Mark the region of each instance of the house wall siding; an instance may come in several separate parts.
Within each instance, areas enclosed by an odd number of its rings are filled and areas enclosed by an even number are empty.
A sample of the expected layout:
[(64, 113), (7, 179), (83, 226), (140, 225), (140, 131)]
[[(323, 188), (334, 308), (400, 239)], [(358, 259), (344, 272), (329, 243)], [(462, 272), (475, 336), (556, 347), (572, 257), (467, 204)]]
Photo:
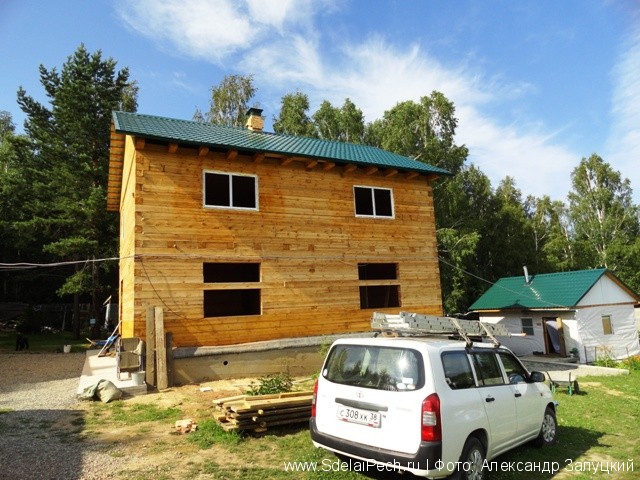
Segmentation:
[[(121, 253), (136, 253), (135, 268), (121, 261), (123, 325), (132, 325), (131, 334), (144, 337), (146, 309), (151, 306), (163, 306), (166, 331), (172, 331), (175, 346), (223, 345), (289, 337), (368, 331), (372, 310), (360, 310), (358, 263), (398, 263), (398, 280), (385, 282), (399, 285), (402, 309), (437, 315), (442, 315), (432, 190), (424, 176), (408, 180), (402, 174), (386, 177), (378, 173), (368, 175), (361, 169), (349, 173), (339, 166), (332, 169), (308, 168), (306, 163), (297, 161), (281, 166), (279, 160), (267, 158), (257, 163), (252, 156), (239, 154), (234, 160), (227, 160), (225, 153), (210, 152), (201, 158), (196, 149), (180, 148), (176, 154), (168, 153), (166, 146), (147, 144), (143, 150), (137, 150), (131, 162), (136, 173), (134, 202), (123, 193)], [(206, 289), (238, 288), (236, 284), (203, 284), (202, 262), (261, 262), (261, 281), (254, 286), (261, 289), (262, 315), (204, 318), (202, 292)], [(258, 175), (259, 211), (203, 208), (203, 170)], [(393, 188), (395, 219), (355, 218), (353, 185)], [(127, 154), (133, 154), (133, 142), (127, 142)]]

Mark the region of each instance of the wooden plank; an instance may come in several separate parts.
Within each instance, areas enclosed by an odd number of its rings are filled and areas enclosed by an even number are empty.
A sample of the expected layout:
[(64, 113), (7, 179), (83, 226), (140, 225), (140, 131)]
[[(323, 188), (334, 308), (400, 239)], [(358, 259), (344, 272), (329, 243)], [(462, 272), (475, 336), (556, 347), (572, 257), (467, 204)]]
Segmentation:
[(145, 359), (146, 382), (154, 387), (157, 385), (155, 363), (155, 315), (153, 307), (148, 307), (146, 314), (146, 334), (145, 338), (146, 348), (146, 361)]
[(162, 390), (168, 388), (168, 381), (167, 362), (165, 336), (164, 323), (164, 315), (162, 307), (155, 307), (154, 315), (155, 317), (155, 335), (156, 357), (156, 363), (157, 389)]
[(167, 386), (170, 387), (174, 386), (174, 360), (172, 350), (172, 332), (167, 332), (165, 336), (166, 337), (165, 342), (166, 361), (167, 369)]

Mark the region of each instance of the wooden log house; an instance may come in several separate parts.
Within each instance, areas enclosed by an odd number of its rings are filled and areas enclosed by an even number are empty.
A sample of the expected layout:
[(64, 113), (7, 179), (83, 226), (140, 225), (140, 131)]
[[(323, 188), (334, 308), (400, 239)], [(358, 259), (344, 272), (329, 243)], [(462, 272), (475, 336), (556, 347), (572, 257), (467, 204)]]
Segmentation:
[(120, 261), (119, 316), (123, 335), (145, 337), (146, 309), (156, 306), (163, 307), (165, 330), (172, 332), (174, 345), (181, 347), (218, 346), (277, 339), (368, 331), (373, 310), (395, 313), (402, 309), (441, 316), (442, 308), (431, 181), (449, 172), (375, 147), (263, 132), (261, 110), (251, 109), (247, 128), (234, 128), (125, 112), (113, 112), (107, 209), (120, 213)]

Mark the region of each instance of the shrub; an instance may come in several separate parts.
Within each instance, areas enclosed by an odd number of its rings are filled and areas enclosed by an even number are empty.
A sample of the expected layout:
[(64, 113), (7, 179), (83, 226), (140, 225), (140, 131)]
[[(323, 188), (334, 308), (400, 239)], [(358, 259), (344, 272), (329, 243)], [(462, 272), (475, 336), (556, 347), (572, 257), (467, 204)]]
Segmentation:
[(628, 358), (621, 362), (622, 366), (627, 369), (636, 371), (640, 371), (640, 355), (636, 355)]
[(254, 396), (256, 395), (275, 394), (280, 393), (291, 392), (293, 387), (293, 379), (288, 373), (279, 373), (277, 374), (272, 374), (261, 377), (258, 381), (258, 384), (252, 381), (246, 394)]

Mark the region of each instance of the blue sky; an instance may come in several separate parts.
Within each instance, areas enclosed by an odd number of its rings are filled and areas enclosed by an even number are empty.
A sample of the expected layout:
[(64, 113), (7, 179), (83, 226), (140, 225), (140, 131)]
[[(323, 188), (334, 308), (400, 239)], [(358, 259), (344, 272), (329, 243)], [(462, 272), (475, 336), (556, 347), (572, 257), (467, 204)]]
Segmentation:
[(524, 195), (547, 195), (564, 201), (570, 186), (570, 174), (582, 158), (597, 153), (632, 182), (635, 202), (640, 203), (640, 8), (636, 0), (437, 1), (433, 0), (372, 1), (358, 0), (61, 0), (52, 3), (35, 0), (0, 0), (0, 109), (11, 112), (20, 131), (24, 118), (16, 103), (16, 91), (21, 84), (31, 96), (47, 101), (38, 76), (38, 65), (59, 68), (81, 43), (117, 60), (120, 67), (127, 66), (140, 87), (139, 113), (190, 119), (196, 108), (208, 109), (211, 88), (227, 74), (252, 74), (258, 91), (255, 100), (264, 110), (268, 127), (279, 110), (282, 95), (300, 90), (310, 96), (312, 113), (325, 98), (339, 107), (348, 96), (371, 122), (400, 101), (415, 100), (438, 89), (454, 102), (459, 123), (456, 140), (470, 149), (469, 160), (490, 177), (494, 189), (505, 176), (513, 176)]

